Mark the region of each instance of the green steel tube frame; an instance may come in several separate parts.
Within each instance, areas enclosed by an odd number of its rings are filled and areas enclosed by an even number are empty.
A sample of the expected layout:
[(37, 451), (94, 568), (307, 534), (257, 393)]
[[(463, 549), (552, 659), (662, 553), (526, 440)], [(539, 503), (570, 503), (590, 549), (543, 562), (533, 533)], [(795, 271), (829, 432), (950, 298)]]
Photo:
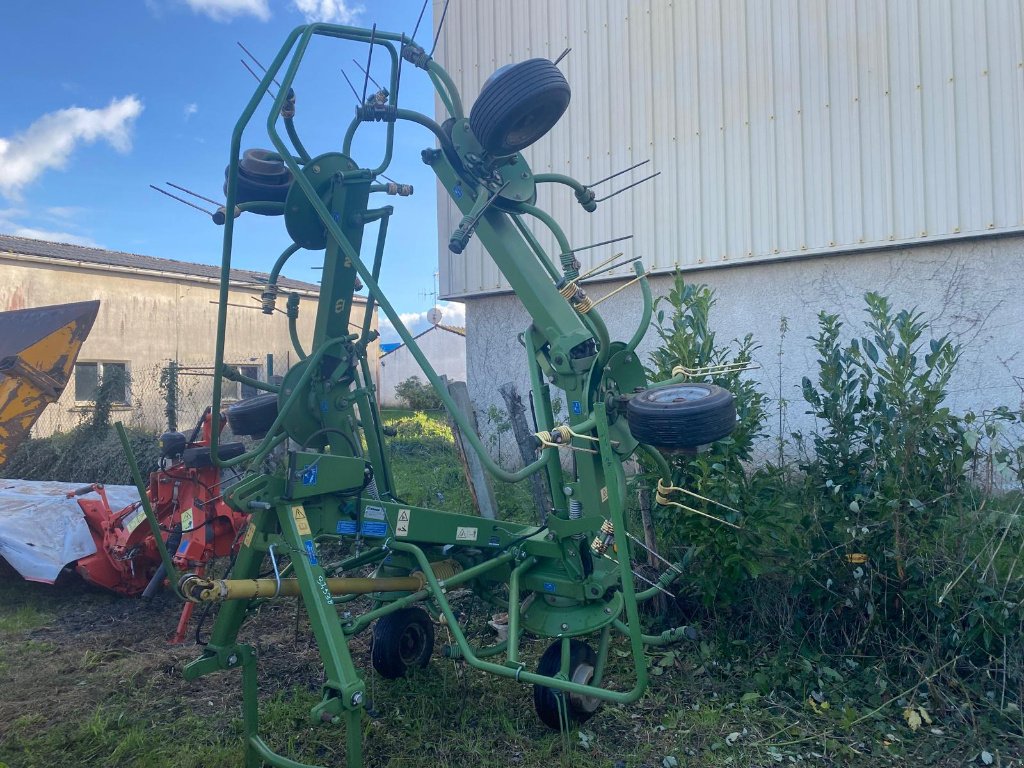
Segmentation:
[[(642, 634), (637, 603), (653, 596), (656, 588), (635, 592), (627, 538), (621, 538), (614, 580), (622, 596), (625, 622), (613, 614), (601, 622), (597, 667), (591, 685), (569, 681), (568, 640), (562, 634), (562, 668), (555, 678), (526, 671), (517, 659), (523, 630), (519, 596), (523, 589), (537, 591), (535, 570), (547, 562), (566, 561), (565, 545), (582, 539), (606, 513), (617, 530), (626, 531), (622, 460), (613, 450), (607, 406), (596, 395), (611, 349), (607, 328), (596, 309), (580, 314), (557, 292), (556, 281), (579, 276), (565, 256), (572, 251), (564, 232), (548, 214), (524, 202), (512, 211), (475, 204), (480, 214), (476, 233), (526, 306), (534, 322), (524, 336), (532, 388), (539, 399), (538, 426), (543, 431), (554, 427), (545, 375), (574, 402), (573, 430), (596, 433), (596, 443), (572, 440), (571, 448), (598, 448), (582, 456), (578, 478), (567, 482), (557, 451), (545, 448), (538, 459), (515, 472), (495, 464), (377, 283), (391, 208), (378, 212), (381, 223), (372, 268), (367, 268), (335, 217), (299, 165), (311, 160), (290, 117), (283, 120), (297, 157), (288, 151), (276, 125), (307, 47), (314, 34), (383, 46), (392, 60), (388, 106), (394, 109), (394, 119), (387, 120), (385, 157), (379, 167), (337, 174), (341, 183), (370, 181), (387, 168), (392, 156), (395, 121), (404, 119), (424, 126), (445, 142), (440, 126), (426, 116), (397, 108), (399, 55), (393, 43), (422, 52), (405, 35), (315, 23), (293, 30), (272, 62), (232, 131), (226, 210), (236, 210), (238, 169), (242, 135), (266, 91), (291, 55), (267, 124), (268, 136), (327, 233), (329, 257), (343, 258), (367, 286), (370, 297), (360, 335), (325, 337), (303, 356), (293, 317), (289, 322), (291, 334), (304, 366), (287, 397), (282, 393), (277, 418), (255, 449), (231, 460), (219, 459), (216, 430), (211, 438), (211, 454), (218, 467), (257, 466), (287, 437), (283, 424), (312, 386), (330, 350), (353, 347), (361, 354), (346, 407), (358, 409), (370, 463), (383, 469), (380, 504), (393, 531), (398, 510), (373, 397), (373, 385), (364, 350), (371, 339), (369, 320), (374, 302), (389, 319), (492, 475), (509, 483), (545, 470), (554, 504), (548, 537), (506, 525), (497, 535), (520, 541), (443, 581), (436, 578), (424, 546), (390, 537), (379, 550), (342, 562), (342, 569), (396, 554), (423, 573), (427, 585), (422, 590), (390, 601), (343, 625), (329, 597), (316, 587), (326, 572), (311, 554), (334, 520), (315, 495), (308, 498), (306, 511), (279, 490), (282, 481), (260, 475), (250, 484), (259, 501), (248, 502), (254, 517), (235, 566), (237, 579), (257, 573), (265, 552), (272, 545), (294, 554), (291, 560), (325, 665), (324, 699), (310, 715), (324, 723), (346, 723), (349, 768), (361, 766), (360, 719), (363, 683), (353, 667), (344, 638), (368, 627), (377, 618), (423, 600), (432, 601), (446, 618), (456, 644), (452, 653), (482, 671), (558, 690), (620, 703), (636, 701), (649, 683), (643, 645), (661, 645), (679, 638), (680, 628), (655, 636)], [(272, 752), (258, 734), (255, 656), (248, 646), (236, 643), (237, 631), (250, 607), (236, 603), (223, 606), (203, 656), (185, 668), (190, 680), (217, 669), (242, 668), (248, 765), (307, 766)], [(508, 641), (483, 649), (471, 648), (444, 593), (455, 585), (507, 578), (510, 588)], [(225, 217), (212, 407), (220, 411), (234, 217)], [(613, 627), (628, 638), (637, 678), (628, 692), (600, 688)], [(453, 119), (464, 120), (462, 102), (449, 74), (427, 56), (423, 67)], [(555, 236), (561, 250), (563, 276), (519, 218), (526, 213), (540, 220)], [(641, 322), (625, 349), (634, 351), (650, 321), (653, 301), (641, 265), (635, 264), (643, 300)], [(447, 188), (459, 177), (445, 157), (433, 157), (440, 183)], [(584, 520), (569, 519), (568, 486), (584, 501)], [(580, 195), (588, 190), (578, 182), (557, 174), (539, 174), (535, 181), (565, 183)], [(271, 286), (298, 245), (283, 251), (271, 273)], [(345, 133), (343, 145), (346, 156), (361, 120), (357, 115)], [(478, 518), (416, 509), (416, 515), (447, 515), (453, 525)], [(662, 456), (650, 450), (663, 474), (669, 469)], [(484, 660), (505, 651), (504, 665)], [(468, 198), (460, 203), (465, 214), (475, 205)], [(574, 363), (573, 351), (583, 349), (582, 364)], [(311, 514), (316, 533), (304, 522)]]

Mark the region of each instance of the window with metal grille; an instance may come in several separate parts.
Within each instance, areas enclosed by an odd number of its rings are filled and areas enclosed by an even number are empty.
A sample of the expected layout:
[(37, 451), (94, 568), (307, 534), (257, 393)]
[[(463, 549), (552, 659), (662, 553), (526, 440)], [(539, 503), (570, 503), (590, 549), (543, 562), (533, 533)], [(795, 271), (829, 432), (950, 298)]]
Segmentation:
[(121, 404), (128, 404), (130, 400), (130, 382), (128, 364), (124, 362), (98, 361), (83, 362), (79, 360), (74, 369), (75, 401), (80, 402), (95, 402), (99, 388), (105, 384), (115, 389), (112, 393), (111, 402)]

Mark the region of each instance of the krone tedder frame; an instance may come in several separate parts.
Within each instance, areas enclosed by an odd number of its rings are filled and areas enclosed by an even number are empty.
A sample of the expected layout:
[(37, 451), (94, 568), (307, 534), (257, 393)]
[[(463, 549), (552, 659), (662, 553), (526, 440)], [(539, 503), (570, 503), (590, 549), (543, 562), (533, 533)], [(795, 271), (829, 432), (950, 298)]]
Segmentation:
[[(468, 118), (450, 76), (411, 37), (374, 30), (316, 24), (294, 29), (270, 66), (234, 129), (226, 181), (227, 204), (214, 219), (225, 228), (212, 409), (219, 413), (234, 221), (242, 212), (281, 216), (294, 243), (279, 256), (264, 293), (264, 312), (273, 313), (280, 269), (298, 249), (324, 250), (322, 283), (312, 344), (306, 354), (295, 330), (298, 296), (289, 297), (287, 312), (299, 362), (278, 387), (248, 382), (271, 392), (227, 409), (233, 431), (262, 438), (243, 456), (222, 455), (214, 429), (210, 452), (218, 466), (244, 468), (248, 474), (225, 495), (229, 506), (251, 517), (229, 579), (215, 580), (193, 574), (180, 575), (175, 588), (190, 602), (223, 601), (203, 654), (184, 670), (189, 680), (221, 669), (242, 669), (247, 765), (302, 766), (273, 752), (258, 734), (257, 657), (237, 636), (246, 616), (262, 600), (283, 595), (300, 595), (325, 666), (322, 698), (310, 711), (313, 724), (345, 727), (349, 768), (362, 765), (361, 731), (366, 685), (350, 655), (349, 638), (373, 626), (372, 664), (386, 678), (427, 662), (434, 642), (431, 614), (444, 620), (455, 641), (445, 652), (478, 669), (533, 685), (537, 714), (552, 727), (591, 716), (601, 701), (632, 703), (649, 683), (643, 648), (681, 639), (685, 628), (643, 635), (637, 605), (670, 584), (681, 571), (672, 568), (647, 590), (635, 592), (624, 509), (624, 462), (639, 448), (662, 470), (657, 502), (674, 505), (667, 463), (657, 449), (693, 449), (727, 435), (736, 421), (732, 395), (679, 368), (671, 380), (649, 388), (635, 350), (650, 323), (652, 299), (641, 265), (633, 263), (643, 300), (636, 330), (629, 342), (614, 342), (584, 289), (572, 245), (557, 223), (535, 205), (537, 183), (563, 184), (587, 212), (597, 209), (594, 191), (566, 175), (533, 173), (519, 152), (552, 128), (570, 102), (569, 86), (553, 62), (536, 58), (500, 69), (485, 84)], [(515, 473), (497, 466), (465, 420), (378, 284), (391, 206), (369, 207), (373, 193), (410, 194), (407, 186), (379, 181), (391, 161), (395, 127), (411, 122), (431, 132), (438, 145), (421, 153), (464, 216), (448, 247), (459, 254), (475, 233), (533, 320), (521, 335), (536, 406), (538, 459)], [(374, 303), (390, 320), (492, 475), (509, 483), (543, 472), (553, 501), (544, 526), (526, 525), (418, 507), (400, 501), (392, 477), (366, 351), (377, 335), (370, 327)], [(339, 150), (311, 156), (296, 132), (293, 83), (309, 43), (316, 36), (361, 42), (391, 65), (389, 83), (360, 103)], [(446, 595), (459, 586), (508, 612), (508, 639), (486, 647), (470, 645)], [(401, 63), (423, 69), (451, 117), (442, 123), (398, 105)], [(602, 686), (613, 631), (627, 637), (636, 678), (627, 690)], [(362, 123), (385, 123), (384, 160), (376, 167), (362, 167), (350, 157), (353, 137)], [(276, 77), (280, 84), (266, 128), (274, 150), (240, 150), (241, 136)], [(535, 670), (520, 661), (523, 634), (553, 639)], [(524, 223), (533, 218), (551, 231), (560, 251), (556, 265)], [(328, 564), (321, 557), (322, 542), (341, 539), (354, 543), (346, 560)], [(350, 314), (360, 281), (370, 294), (361, 327), (350, 333)], [(361, 593), (373, 597), (372, 609), (356, 617), (340, 609)], [(363, 231), (370, 222), (380, 222), (371, 261), (363, 261)], [(568, 424), (555, 425), (550, 404), (553, 390), (566, 401)], [(344, 573), (376, 566), (370, 578), (345, 577)], [(259, 579), (261, 566), (269, 556), (275, 577)], [(571, 472), (560, 459), (561, 450), (572, 450)], [(276, 469), (267, 469), (272, 453), (280, 458)], [(595, 637), (596, 650), (578, 638)]]

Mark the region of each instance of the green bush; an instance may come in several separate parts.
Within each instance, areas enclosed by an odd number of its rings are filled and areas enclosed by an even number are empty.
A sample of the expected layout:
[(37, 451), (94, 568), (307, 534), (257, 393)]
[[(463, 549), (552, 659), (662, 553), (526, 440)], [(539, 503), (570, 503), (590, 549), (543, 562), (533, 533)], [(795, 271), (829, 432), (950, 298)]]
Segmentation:
[(409, 408), (416, 410), (436, 410), (442, 408), (442, 401), (435, 389), (429, 384), (423, 384), (416, 375), (398, 384), (395, 389), (396, 397)]
[[(980, 711), (1008, 727), (1015, 723), (1024, 685), (1024, 573), (1021, 493), (997, 494), (999, 483), (1022, 481), (1021, 413), (1000, 407), (981, 415), (954, 413), (945, 401), (961, 350), (949, 337), (931, 338), (927, 321), (917, 310), (895, 310), (884, 296), (868, 293), (864, 329), (847, 330), (837, 316), (822, 312), (813, 345), (818, 358), (816, 376), (803, 380), (802, 393), (817, 426), (810, 435), (792, 435), (807, 456), (798, 469), (750, 463), (764, 433), (770, 404), (750, 376), (738, 373), (705, 378), (735, 393), (739, 421), (733, 434), (697, 455), (669, 455), (673, 483), (735, 508), (735, 513), (691, 499), (697, 509), (741, 525), (738, 531), (673, 507), (654, 508), (664, 554), (689, 562), (684, 586), (704, 607), (698, 617), (729, 655), (746, 653), (757, 661), (753, 682), (760, 694), (787, 690), (803, 700), (812, 692), (854, 702), (851, 712), (880, 709), (899, 690), (905, 707), (927, 689), (931, 711), (972, 723)], [(665, 380), (677, 363), (692, 367), (749, 361), (757, 346), (751, 337), (719, 345), (709, 321), (715, 298), (711, 290), (677, 280), (671, 293), (660, 301), (656, 329), (662, 344), (650, 359), (650, 380)], [(651, 466), (641, 483), (654, 482)]]
[(866, 334), (842, 342), (843, 326), (836, 315), (821, 313), (814, 345), (819, 357), (817, 380), (803, 379), (803, 395), (820, 426), (812, 437), (814, 455), (804, 466), (811, 515), (806, 519), (811, 556), (801, 574), (803, 592), (823, 630), (850, 647), (890, 648), (897, 637), (936, 654), (936, 661), (953, 652), (983, 663), (988, 652), (1020, 629), (1020, 576), (1015, 582), (1009, 567), (1024, 538), (1017, 513), (996, 498), (986, 498), (972, 482), (968, 470), (985, 446), (981, 438), (994, 418), (1012, 422), (1015, 416), (1005, 408), (980, 420), (974, 414), (956, 415), (943, 403), (961, 351), (948, 337), (928, 339), (928, 324), (917, 310), (894, 311), (886, 297), (868, 293)]
[[(734, 393), (738, 421), (732, 434), (695, 455), (678, 453), (669, 457), (673, 483), (732, 508), (735, 512), (691, 498), (686, 504), (706, 513), (742, 526), (740, 531), (674, 507), (657, 507), (657, 525), (662, 546), (676, 558), (685, 557), (690, 563), (688, 585), (708, 608), (719, 601), (728, 603), (746, 591), (748, 580), (761, 574), (771, 563), (764, 558), (766, 536), (774, 540), (786, 534), (779, 524), (778, 508), (781, 503), (777, 468), (769, 467), (754, 469), (749, 466), (757, 440), (765, 437), (768, 401), (756, 382), (740, 370), (728, 373), (699, 377), (694, 380), (714, 383)], [(709, 318), (715, 303), (713, 291), (706, 286), (687, 283), (677, 274), (673, 288), (666, 297), (658, 298), (655, 329), (662, 344), (651, 355), (647, 375), (654, 382), (670, 379), (675, 365), (697, 368), (727, 364), (748, 365), (758, 347), (751, 334), (728, 345), (719, 344)], [(648, 473), (640, 482), (652, 484), (656, 476)]]
[[(70, 431), (43, 438), (31, 439), (19, 446), (8, 461), (0, 468), (0, 472), (4, 477), (31, 480), (50, 480), (79, 483), (132, 484), (131, 473), (119, 439), (113, 427), (84, 424)], [(156, 465), (159, 455), (156, 436), (143, 432), (129, 430), (129, 440), (141, 470), (145, 472)]]

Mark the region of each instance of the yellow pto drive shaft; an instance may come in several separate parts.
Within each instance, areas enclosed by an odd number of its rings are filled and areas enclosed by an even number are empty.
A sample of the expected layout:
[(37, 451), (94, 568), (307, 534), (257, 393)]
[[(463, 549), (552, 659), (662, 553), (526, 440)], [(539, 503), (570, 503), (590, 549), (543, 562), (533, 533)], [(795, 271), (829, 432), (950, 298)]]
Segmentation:
[[(276, 579), (213, 580), (187, 573), (180, 579), (179, 588), (186, 599), (195, 603), (264, 598), (301, 596), (298, 580), (293, 578)], [(326, 587), (332, 596), (367, 594), (378, 592), (415, 592), (424, 588), (427, 582), (426, 578), (420, 570), (406, 577), (362, 578), (339, 577), (325, 579)], [(441, 580), (449, 578), (462, 570), (461, 566), (452, 559), (431, 564), (434, 575)]]

